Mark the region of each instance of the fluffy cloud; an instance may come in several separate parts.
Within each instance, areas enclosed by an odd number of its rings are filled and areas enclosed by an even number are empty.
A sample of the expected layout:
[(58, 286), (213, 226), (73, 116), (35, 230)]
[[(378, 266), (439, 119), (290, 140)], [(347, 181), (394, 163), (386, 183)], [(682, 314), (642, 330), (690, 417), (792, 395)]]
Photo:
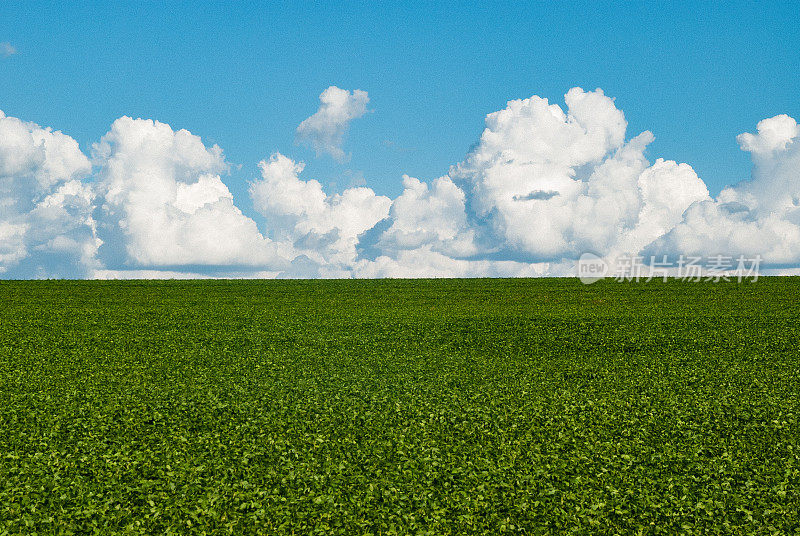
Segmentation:
[(425, 251), (452, 258), (465, 257), (476, 253), (474, 242), (474, 231), (468, 228), (467, 216), (465, 209), (465, 194), (447, 176), (436, 179), (430, 186), (415, 178), (403, 176), (404, 191), (392, 203), (388, 218), (362, 235), (358, 244), (361, 257), (374, 262), (379, 256), (397, 258), (409, 251)]
[(75, 140), (62, 133), (11, 117), (0, 111), (0, 273), (5, 277), (79, 277), (88, 275), (93, 263), (93, 258), (99, 244), (92, 215), (93, 196), (90, 188), (80, 182), (89, 173), (92, 167)]
[(376, 195), (371, 189), (364, 187), (349, 188), (340, 194), (327, 195), (318, 181), (312, 180), (305, 181), (299, 178), (304, 166), (277, 152), (268, 160), (259, 163), (262, 177), (251, 184), (250, 191), (255, 209), (266, 218), (266, 227), (272, 231), (274, 239), (285, 245), (297, 256), (301, 255), (322, 268), (323, 273), (344, 275), (343, 270), (355, 260), (358, 236), (387, 216), (391, 202), (389, 198)]
[(510, 102), (506, 109), (486, 116), (487, 126), (476, 149), (450, 172), (454, 181), (466, 189), (471, 220), (482, 232), (481, 250), (517, 260), (550, 261), (576, 257), (588, 250), (604, 253), (619, 251), (635, 252), (679, 221), (682, 213), (692, 202), (708, 197), (707, 188), (688, 165), (660, 160), (651, 167), (643, 153), (654, 137), (647, 131), (625, 143), (626, 122), (623, 114), (601, 90), (586, 92), (574, 87), (565, 97), (567, 111), (538, 97)]
[(504, 273), (521, 273), (515, 266), (535, 264), (538, 272), (559, 273), (583, 252), (592, 251), (605, 255), (636, 252), (680, 222), (683, 213), (692, 203), (709, 198), (705, 185), (688, 165), (658, 159), (652, 166), (643, 155), (653, 136), (647, 131), (625, 142), (627, 124), (623, 114), (600, 89), (589, 93), (575, 87), (565, 95), (567, 110), (540, 97), (508, 102), (506, 109), (487, 115), (486, 128), (475, 148), (464, 161), (452, 167), (448, 176), (436, 180), (430, 188), (414, 179), (405, 178), (405, 191), (392, 205), (390, 222), (366, 234), (361, 245), (366, 259), (377, 262), (407, 258), (407, 250), (430, 251), (427, 257), (441, 266), (444, 257), (452, 259), (453, 268), (473, 266), (476, 275), (497, 273), (494, 269), (504, 262)]
[(298, 140), (311, 146), (317, 154), (328, 153), (336, 160), (342, 162), (348, 159), (341, 147), (351, 121), (361, 117), (366, 113), (369, 100), (367, 92), (360, 90), (348, 91), (331, 85), (319, 97), (321, 103), (318, 111), (303, 121), (297, 128)]
[(741, 254), (750, 259), (760, 254), (767, 264), (800, 264), (800, 141), (800, 129), (795, 120), (785, 114), (759, 121), (756, 134), (746, 133), (737, 137), (741, 149), (750, 153), (753, 161), (752, 179), (726, 188), (713, 200), (709, 199), (691, 206), (680, 223), (646, 249), (651, 252), (700, 256), (723, 255), (737, 257)]
[(0, 168), (0, 175), (6, 179), (17, 180), (26, 185), (28, 189), (39, 191), (48, 189), (59, 183), (84, 176), (90, 171), (90, 163), (80, 150), (76, 141), (70, 137), (62, 133), (11, 117), (7, 117), (0, 111)]
[[(229, 167), (219, 146), (206, 146), (198, 136), (156, 121), (121, 117), (92, 149), (91, 162), (68, 135), (0, 114), (0, 277), (436, 277), (572, 275), (576, 259), (587, 250), (610, 259), (619, 254), (760, 256), (772, 267), (800, 266), (800, 126), (785, 114), (759, 122), (756, 133), (739, 135), (738, 143), (753, 159), (752, 179), (726, 188), (714, 199), (689, 165), (659, 158), (650, 163), (644, 153), (654, 137), (649, 131), (628, 138), (625, 116), (601, 90), (585, 91), (575, 87), (565, 95), (565, 108), (539, 97), (510, 101), (504, 109), (486, 116), (486, 127), (474, 149), (445, 175), (429, 182), (403, 175), (403, 192), (393, 200), (360, 185), (329, 195), (317, 180), (302, 178), (304, 165), (278, 152), (260, 163), (260, 176), (250, 183), (250, 197), (258, 218), (245, 217), (222, 179)], [(346, 124), (366, 111), (367, 94), (330, 88), (323, 93), (320, 111), (300, 125), (313, 146), (340, 156)]]
[(127, 269), (178, 266), (279, 266), (281, 260), (274, 245), (259, 233), (256, 223), (242, 214), (219, 175), (228, 168), (221, 150), (218, 146), (206, 147), (199, 138), (185, 130), (173, 131), (169, 125), (153, 121), (124, 117), (115, 121), (110, 130), (94, 147), (94, 160), (100, 170), (97, 175), (99, 233), (105, 244), (100, 248), (100, 257), (106, 267)]

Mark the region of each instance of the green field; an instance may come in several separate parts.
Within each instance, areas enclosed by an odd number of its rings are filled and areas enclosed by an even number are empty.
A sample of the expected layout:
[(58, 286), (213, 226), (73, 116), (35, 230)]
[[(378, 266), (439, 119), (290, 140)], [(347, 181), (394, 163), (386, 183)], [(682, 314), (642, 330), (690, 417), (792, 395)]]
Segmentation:
[(792, 534), (800, 531), (800, 278), (766, 278), (754, 283), (597, 283), (588, 287), (566, 279), (525, 280), (109, 282), (0, 282), (0, 534), (501, 534)]

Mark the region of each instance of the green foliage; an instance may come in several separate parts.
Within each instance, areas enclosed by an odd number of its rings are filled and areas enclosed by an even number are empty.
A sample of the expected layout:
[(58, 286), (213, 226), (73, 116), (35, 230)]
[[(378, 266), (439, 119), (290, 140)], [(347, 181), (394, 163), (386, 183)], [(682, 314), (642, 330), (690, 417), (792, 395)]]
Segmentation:
[(0, 291), (0, 534), (635, 534), (790, 534), (800, 531), (800, 326), (800, 279), (767, 279), (745, 284), (653, 283), (625, 284), (603, 281), (587, 287), (573, 280), (93, 282), (1, 282)]

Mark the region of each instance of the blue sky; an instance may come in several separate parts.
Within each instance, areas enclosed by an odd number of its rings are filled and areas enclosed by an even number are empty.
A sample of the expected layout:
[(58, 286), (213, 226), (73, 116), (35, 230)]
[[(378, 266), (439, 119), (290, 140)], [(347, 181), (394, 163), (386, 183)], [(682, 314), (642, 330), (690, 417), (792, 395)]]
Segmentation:
[[(378, 194), (398, 195), (403, 172), (427, 180), (443, 175), (479, 137), (485, 114), (502, 108), (507, 100), (539, 95), (561, 104), (569, 87), (602, 88), (627, 115), (629, 137), (649, 128), (657, 137), (647, 154), (690, 163), (715, 193), (724, 185), (748, 177), (750, 161), (736, 146), (735, 135), (752, 129), (758, 120), (780, 113), (800, 116), (800, 7), (795, 3), (599, 3), (454, 3), (386, 5), (375, 3), (296, 3), (276, 4), (215, 2), (200, 9), (182, 2), (84, 3), (3, 2), (0, 6), (0, 40), (13, 44), (18, 53), (0, 62), (0, 108), (8, 114), (64, 130), (85, 148), (98, 139), (118, 116), (153, 118), (190, 131), (223, 148), (230, 161), (244, 166), (226, 179), (237, 198), (245, 196), (245, 179), (258, 173), (254, 164), (277, 149), (307, 163), (306, 174), (343, 188), (342, 171), (361, 173)], [(317, 109), (319, 93), (330, 85), (368, 91), (372, 113), (353, 123), (345, 148), (353, 158), (342, 166), (294, 143), (295, 126)]]
[[(415, 275), (414, 266), (426, 266), (431, 274), (532, 274), (555, 274), (586, 249), (603, 255), (642, 247), (657, 238), (669, 253), (763, 252), (775, 266), (800, 266), (800, 132), (794, 119), (800, 117), (800, 6), (792, 2), (670, 2), (404, 3), (350, 2), (280, 3), (215, 2), (199, 7), (189, 2), (31, 2), (0, 2), (0, 105), (8, 131), (29, 137), (25, 161), (14, 138), (0, 139), (0, 185), (13, 195), (0, 219), (0, 250), (0, 275), (97, 274), (99, 270), (165, 268), (190, 272), (203, 263), (226, 267), (270, 265), (268, 272), (337, 276)], [(368, 113), (355, 112), (342, 148), (351, 158), (340, 161), (297, 141), (296, 128), (320, 108), (320, 93), (331, 87), (369, 92)], [(505, 109), (510, 122), (497, 128), (497, 140), (479, 141), (487, 114), (504, 110), (508, 101), (539, 95), (567, 110), (563, 95), (577, 85), (588, 92), (572, 95), (577, 106), (557, 125), (530, 100), (522, 109)], [(654, 167), (609, 178), (610, 198), (584, 181), (624, 147), (647, 158)], [(37, 161), (38, 127), (18, 125), (12, 117), (62, 131), (76, 140), (83, 155), (54, 138), (48, 162)], [(136, 196), (159, 185), (159, 204), (148, 207), (108, 203), (114, 180)], [(158, 120), (201, 137), (205, 146), (180, 145), (180, 136), (137, 123), (113, 123), (123, 116)], [(78, 177), (86, 192), (61, 203), (63, 221), (32, 208), (63, 187), (76, 191)], [(113, 124), (120, 128), (106, 155), (91, 168), (84, 157)], [(656, 141), (625, 146), (613, 122), (620, 109), (628, 122), (627, 140), (648, 129)], [(361, 183), (372, 189), (367, 199), (353, 194), (343, 206), (331, 195)], [(232, 226), (198, 245), (196, 234), (218, 219)], [(147, 137), (158, 150), (129, 158), (138, 135)], [(159, 224), (175, 229), (174, 244), (151, 243)], [(214, 143), (223, 148), (231, 172), (222, 173), (215, 155), (203, 152)], [(162, 209), (165, 213), (134, 233), (127, 222)], [(157, 169), (155, 183), (137, 182), (137, 169)], [(288, 157), (261, 171), (257, 164), (278, 151)], [(460, 162), (468, 167), (435, 186), (432, 182)], [(772, 117), (744, 146), (736, 137)], [(243, 237), (240, 250), (203, 249)], [(754, 183), (718, 197), (724, 186), (752, 178)], [(527, 161), (557, 165), (532, 172), (516, 165)], [(657, 158), (689, 164), (702, 181), (684, 167), (658, 164)], [(570, 124), (587, 120), (597, 127), (576, 133)], [(230, 195), (245, 221), (223, 206)], [(651, 181), (656, 196), (647, 200), (641, 181)], [(35, 197), (19, 185), (41, 181)], [(298, 196), (281, 205), (279, 193), (290, 190)], [(162, 151), (195, 151), (170, 160)], [(497, 175), (509, 181), (498, 189), (490, 183)], [(620, 209), (617, 201), (632, 198), (638, 203)], [(198, 206), (219, 211), (195, 217)], [(541, 142), (562, 141), (541, 153)], [(597, 107), (595, 115), (579, 111), (580, 106)], [(402, 182), (405, 173), (424, 182)], [(253, 224), (264, 237), (247, 234)], [(71, 243), (73, 258), (60, 254)], [(479, 162), (475, 154), (495, 155)]]

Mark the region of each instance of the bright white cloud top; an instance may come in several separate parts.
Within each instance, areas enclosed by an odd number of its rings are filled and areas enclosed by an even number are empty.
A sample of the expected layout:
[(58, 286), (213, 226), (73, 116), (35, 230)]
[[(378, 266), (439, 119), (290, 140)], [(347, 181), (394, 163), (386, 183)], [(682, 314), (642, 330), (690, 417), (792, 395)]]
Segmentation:
[(281, 258), (276, 251), (276, 246), (260, 234), (254, 221), (244, 216), (233, 203), (233, 197), (219, 175), (228, 169), (221, 149), (216, 146), (207, 149), (198, 137), (185, 130), (173, 131), (168, 125), (153, 121), (123, 117), (113, 123), (109, 132), (93, 147), (94, 159), (98, 169), (96, 176), (94, 217), (97, 221), (98, 237), (102, 243), (98, 257), (105, 268), (122, 269), (130, 267), (160, 267), (197, 265), (265, 268), (280, 266)]
[[(255, 221), (243, 214), (224, 181), (228, 166), (221, 148), (206, 146), (199, 137), (152, 120), (119, 118), (93, 147), (90, 161), (71, 137), (0, 113), (0, 278), (53, 277), (379, 277), (571, 275), (576, 259), (587, 250), (610, 258), (616, 255), (762, 255), (765, 266), (800, 266), (800, 126), (786, 114), (760, 121), (756, 133), (738, 136), (740, 147), (752, 155), (753, 179), (724, 189), (714, 200), (690, 165), (660, 158), (651, 164), (644, 155), (654, 136), (647, 131), (628, 138), (626, 117), (602, 91), (573, 88), (565, 95), (565, 108), (537, 96), (509, 102), (506, 108), (486, 116), (486, 127), (474, 149), (446, 175), (427, 182), (403, 175), (403, 191), (395, 200), (377, 194), (368, 187), (355, 187), (329, 196), (317, 180), (301, 177), (305, 165), (277, 152), (260, 163), (261, 175), (250, 182), (250, 200), (259, 217)], [(331, 87), (320, 96), (321, 108), (298, 127), (298, 136), (317, 150), (344, 160), (342, 143), (350, 121), (366, 113), (367, 93)]]

